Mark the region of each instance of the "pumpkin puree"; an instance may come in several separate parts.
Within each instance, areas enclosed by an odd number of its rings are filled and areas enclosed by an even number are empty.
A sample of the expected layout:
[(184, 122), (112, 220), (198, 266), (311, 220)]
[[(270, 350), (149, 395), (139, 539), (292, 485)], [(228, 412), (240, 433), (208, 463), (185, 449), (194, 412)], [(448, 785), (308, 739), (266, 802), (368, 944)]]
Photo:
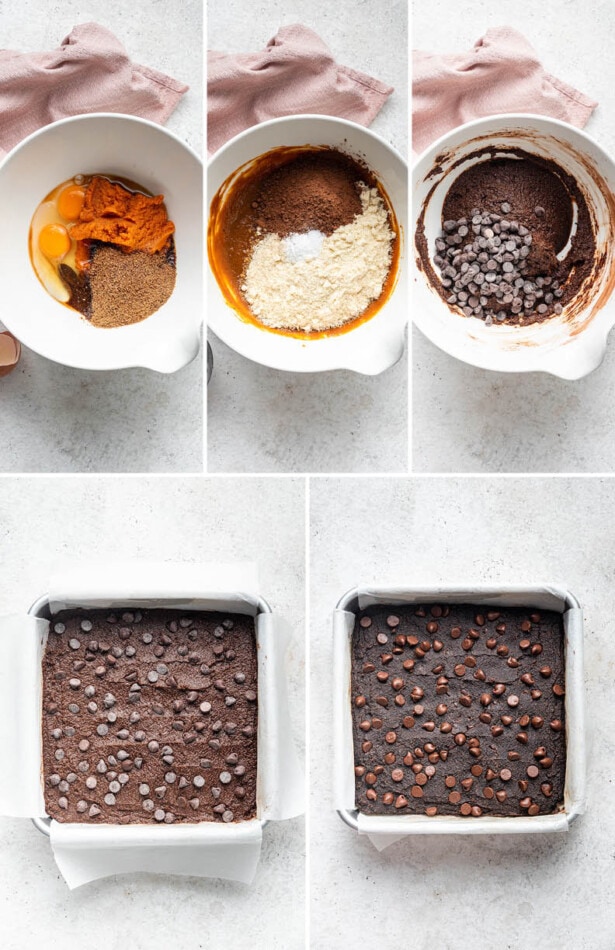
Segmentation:
[(151, 196), (132, 192), (102, 177), (94, 176), (87, 187), (78, 221), (70, 230), (71, 238), (77, 241), (94, 240), (117, 245), (128, 251), (139, 250), (155, 253), (163, 250), (175, 229), (174, 224), (168, 219), (163, 195)]

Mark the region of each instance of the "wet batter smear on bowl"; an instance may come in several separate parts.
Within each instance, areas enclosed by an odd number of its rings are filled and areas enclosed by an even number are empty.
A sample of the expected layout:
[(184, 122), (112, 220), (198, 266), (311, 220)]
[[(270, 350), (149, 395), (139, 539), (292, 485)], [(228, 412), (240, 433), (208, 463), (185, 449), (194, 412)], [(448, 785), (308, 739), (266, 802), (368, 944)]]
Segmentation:
[(566, 303), (573, 299), (591, 271), (595, 252), (595, 241), (587, 204), (575, 180), (555, 163), (516, 149), (512, 157), (492, 158), (473, 165), (460, 174), (450, 187), (443, 204), (441, 234), (436, 238), (434, 262), (440, 272), (441, 293), (449, 304), (458, 308), (467, 316), (477, 317), (488, 325), (499, 324), (528, 325), (561, 314)]
[(37, 276), (51, 296), (82, 314), (89, 322), (98, 327), (117, 327), (139, 322), (157, 311), (170, 296), (175, 286), (176, 262), (173, 222), (169, 220), (162, 195), (153, 196), (137, 185), (124, 179), (97, 174), (89, 176), (78, 175), (55, 188), (36, 209), (30, 228), (30, 257)]
[(392, 273), (398, 250), (398, 228), (388, 198), (372, 173), (351, 157), (333, 148), (275, 148), (251, 164), (247, 172), (229, 185), (227, 180), (213, 200), (209, 238), (210, 262), (221, 287), (231, 285), (230, 302), (242, 313), (268, 329), (308, 336), (346, 328), (376, 312), (392, 288)]

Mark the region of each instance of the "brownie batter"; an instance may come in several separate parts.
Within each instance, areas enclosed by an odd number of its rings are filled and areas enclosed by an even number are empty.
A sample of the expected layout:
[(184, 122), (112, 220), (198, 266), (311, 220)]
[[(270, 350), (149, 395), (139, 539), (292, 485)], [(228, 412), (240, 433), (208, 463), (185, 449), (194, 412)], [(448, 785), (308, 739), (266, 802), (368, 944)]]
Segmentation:
[[(497, 158), (475, 164), (462, 173), (455, 181), (447, 193), (443, 207), (443, 221), (470, 216), (473, 208), (478, 207), (484, 212), (501, 215), (502, 202), (511, 205), (508, 217), (531, 230), (533, 241), (527, 261), (528, 273), (534, 275), (545, 274), (545, 267), (557, 268), (555, 256), (567, 243), (572, 223), (572, 196), (562, 178), (551, 168), (547, 168), (530, 159)], [(539, 244), (548, 254), (537, 254), (534, 244)], [(535, 208), (543, 208), (544, 214), (536, 215)]]
[[(542, 279), (549, 278), (549, 284), (562, 290), (551, 304), (544, 306), (544, 299), (536, 300), (536, 306), (518, 313), (511, 313), (510, 303), (491, 297), (484, 310), (506, 311), (506, 323), (539, 323), (550, 317), (576, 296), (592, 269), (596, 248), (590, 214), (584, 197), (575, 179), (556, 163), (530, 154), (521, 149), (508, 149), (510, 157), (493, 157), (480, 153), (481, 160), (461, 173), (451, 185), (443, 204), (442, 223), (465, 221), (470, 232), (463, 242), (471, 243), (477, 238), (469, 226), (478, 213), (493, 216), (493, 222), (498, 222), (503, 218), (519, 227), (531, 236), (530, 252), (523, 261), (522, 275), (526, 281), (537, 282), (536, 288), (543, 288)], [(450, 298), (451, 289), (442, 283), (442, 277), (434, 271), (428, 258), (422, 215), (416, 233), (422, 266), (444, 299)], [(570, 250), (561, 262), (555, 257), (567, 245), (573, 221), (573, 202), (577, 207), (577, 223)]]
[(256, 816), (257, 724), (257, 660), (253, 617), (233, 614), (163, 609), (121, 610), (66, 610), (53, 616), (43, 659), (43, 771), (46, 812), (61, 822), (135, 823), (237, 821)]
[(352, 700), (357, 808), (365, 814), (416, 814), (478, 817), (482, 815), (509, 816), (547, 814), (562, 810), (566, 762), (564, 685), (563, 623), (561, 613), (530, 609), (427, 604), (416, 607), (371, 607), (357, 615), (352, 642)]

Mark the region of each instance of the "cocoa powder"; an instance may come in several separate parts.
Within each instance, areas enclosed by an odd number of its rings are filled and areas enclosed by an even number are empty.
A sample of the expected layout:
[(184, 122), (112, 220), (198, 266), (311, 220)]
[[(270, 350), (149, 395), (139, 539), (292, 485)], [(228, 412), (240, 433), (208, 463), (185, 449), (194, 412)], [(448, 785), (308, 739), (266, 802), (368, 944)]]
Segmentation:
[(300, 233), (315, 230), (329, 236), (340, 226), (350, 224), (361, 211), (361, 204), (357, 182), (362, 178), (360, 166), (347, 156), (335, 151), (316, 151), (298, 157), (264, 176), (252, 205), (253, 223), (265, 232), (278, 234), (282, 238), (292, 233)]

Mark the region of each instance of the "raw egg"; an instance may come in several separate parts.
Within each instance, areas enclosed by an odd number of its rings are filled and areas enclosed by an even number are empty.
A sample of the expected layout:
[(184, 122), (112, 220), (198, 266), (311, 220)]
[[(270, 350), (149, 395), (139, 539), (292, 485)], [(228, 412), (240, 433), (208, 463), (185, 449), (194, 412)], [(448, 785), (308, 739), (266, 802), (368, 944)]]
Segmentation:
[(75, 271), (79, 269), (76, 259), (77, 251), (82, 250), (80, 243), (73, 240), (70, 233), (71, 227), (79, 218), (89, 180), (86, 176), (77, 175), (70, 179), (62, 182), (53, 189), (37, 207), (32, 218), (29, 239), (29, 248), (32, 263), (37, 276), (47, 291), (57, 300), (63, 303), (68, 303), (70, 296), (70, 289), (60, 275), (60, 270), (64, 265)]
[(41, 230), (38, 238), (39, 248), (46, 257), (53, 260), (60, 260), (65, 257), (71, 247), (71, 240), (67, 230), (63, 225), (56, 223), (51, 223), (44, 226)]
[(74, 184), (63, 189), (59, 194), (57, 200), (57, 207), (60, 215), (67, 221), (76, 221), (79, 217), (84, 202), (85, 190), (85, 186)]

